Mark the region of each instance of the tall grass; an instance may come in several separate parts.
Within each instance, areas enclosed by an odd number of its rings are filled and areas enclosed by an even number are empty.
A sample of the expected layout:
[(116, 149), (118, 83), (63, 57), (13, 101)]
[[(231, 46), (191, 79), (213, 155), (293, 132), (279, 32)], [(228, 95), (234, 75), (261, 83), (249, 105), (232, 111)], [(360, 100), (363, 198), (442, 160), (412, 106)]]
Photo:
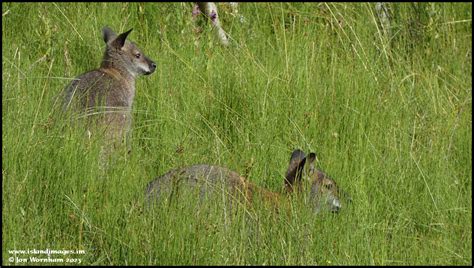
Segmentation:
[[(28, 254), (14, 254), (9, 250), (48, 249), (85, 250), (85, 254), (53, 255), (58, 258), (79, 258), (85, 265), (160, 264), (227, 264), (408, 265), (435, 264), (472, 265), (472, 3), (391, 3), (391, 36), (383, 33), (372, 4), (336, 3), (242, 3), (239, 11), (245, 18), (244, 22), (223, 11), (220, 18), (232, 41), (231, 47), (221, 47), (206, 23), (200, 36), (195, 34), (189, 3), (2, 3), (2, 264), (19, 264), (8, 260), (14, 256), (23, 258), (47, 256)], [(144, 201), (145, 187), (150, 180), (172, 168), (198, 163), (219, 164), (238, 171), (260, 186), (280, 191), (291, 151), (296, 148), (319, 153), (320, 164), (355, 201), (337, 215), (327, 214), (311, 215), (301, 203), (293, 202), (290, 213), (276, 214), (258, 206), (239, 212), (236, 220), (228, 221), (219, 202), (212, 204), (201, 213), (196, 213), (192, 200), (166, 205), (160, 210), (147, 210)], [(99, 66), (104, 47), (100, 29), (107, 24), (119, 33), (134, 27), (130, 36), (158, 66), (156, 73), (137, 79), (131, 154), (119, 152), (106, 170), (100, 164), (100, 140), (88, 139), (81, 129), (71, 128), (60, 115), (58, 95), (74, 76)]]

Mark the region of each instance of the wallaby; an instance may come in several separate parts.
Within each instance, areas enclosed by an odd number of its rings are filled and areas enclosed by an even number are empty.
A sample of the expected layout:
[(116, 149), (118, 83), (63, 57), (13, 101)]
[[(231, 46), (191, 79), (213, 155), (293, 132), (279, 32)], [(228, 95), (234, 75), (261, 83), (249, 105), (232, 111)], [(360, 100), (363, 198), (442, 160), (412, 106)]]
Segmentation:
[(66, 110), (73, 107), (82, 111), (89, 117), (94, 115), (99, 117), (92, 121), (105, 128), (105, 136), (114, 142), (121, 141), (128, 132), (131, 124), (131, 109), (135, 93), (135, 78), (139, 75), (148, 75), (154, 72), (156, 68), (155, 62), (145, 56), (137, 46), (133, 42), (126, 40), (132, 29), (118, 35), (118, 37), (109, 27), (104, 27), (102, 31), (104, 40), (106, 44), (106, 48), (100, 68), (85, 73), (77, 77), (66, 87), (65, 92), (64, 109)]
[[(268, 202), (278, 207), (284, 197), (282, 193), (274, 192), (264, 188), (259, 187), (245, 178), (241, 176), (236, 172), (223, 167), (205, 164), (200, 164), (172, 170), (150, 182), (147, 186), (146, 193), (148, 203), (150, 204), (162, 198), (170, 198), (181, 191), (188, 189), (193, 189), (199, 193), (199, 199), (201, 200), (209, 193), (223, 193), (232, 197), (230, 200), (234, 200), (250, 202), (256, 198), (261, 198), (263, 202)], [(311, 204), (313, 211), (317, 213), (322, 209), (327, 209), (333, 212), (338, 212), (341, 207), (341, 203), (339, 197), (340, 192), (334, 180), (321, 171), (316, 169), (314, 163), (316, 159), (316, 154), (311, 153), (307, 158), (302, 150), (297, 149), (292, 154), (285, 178), (286, 193), (291, 194), (297, 188), (308, 191), (309, 204)], [(309, 187), (306, 187), (303, 181), (303, 176), (309, 181)], [(186, 192), (183, 194), (188, 194), (193, 192)]]

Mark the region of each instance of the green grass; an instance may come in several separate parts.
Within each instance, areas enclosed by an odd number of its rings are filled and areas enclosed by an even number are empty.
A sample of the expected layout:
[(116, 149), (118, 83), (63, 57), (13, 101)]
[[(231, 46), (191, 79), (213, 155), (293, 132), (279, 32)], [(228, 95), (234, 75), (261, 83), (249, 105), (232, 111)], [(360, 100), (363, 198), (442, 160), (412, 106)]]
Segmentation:
[[(52, 3), (2, 3), (2, 264), (19, 264), (8, 260), (15, 255), (9, 250), (85, 250), (85, 254), (51, 255), (57, 258), (78, 258), (86, 265), (214, 264), (413, 265), (472, 265), (472, 3), (442, 3), (392, 4), (392, 36), (383, 35), (374, 13), (374, 4), (336, 3), (242, 3), (239, 12), (247, 19), (243, 23), (229, 13), (221, 12), (222, 23), (232, 38), (232, 46), (221, 48), (207, 24), (196, 45), (189, 3)], [(257, 185), (280, 191), (290, 155), (294, 148), (318, 152), (320, 164), (355, 201), (337, 215), (327, 214), (312, 215), (300, 204), (294, 203), (290, 214), (272, 215), (270, 211), (256, 207), (242, 212), (231, 222), (225, 221), (218, 203), (199, 214), (184, 202), (151, 212), (144, 205), (144, 192), (148, 181), (172, 168), (198, 163), (220, 164), (247, 175)], [(72, 128), (59, 116), (57, 97), (73, 76), (98, 67), (104, 50), (101, 28), (107, 24), (119, 33), (134, 27), (130, 36), (158, 66), (155, 74), (137, 79), (131, 155), (117, 153), (110, 168), (104, 170), (99, 163), (100, 141), (86, 139), (80, 130)], [(20, 258), (41, 257), (46, 255), (18, 254)]]

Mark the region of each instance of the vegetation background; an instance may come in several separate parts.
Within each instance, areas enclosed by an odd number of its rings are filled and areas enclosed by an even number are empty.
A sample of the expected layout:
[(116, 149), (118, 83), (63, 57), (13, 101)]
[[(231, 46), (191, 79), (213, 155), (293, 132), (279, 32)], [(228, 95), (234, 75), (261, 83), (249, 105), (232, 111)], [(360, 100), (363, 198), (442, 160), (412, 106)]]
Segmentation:
[[(210, 24), (200, 21), (201, 34), (191, 17), (192, 3), (2, 3), (2, 264), (19, 264), (9, 258), (46, 258), (46, 255), (15, 254), (10, 250), (84, 250), (85, 254), (51, 255), (51, 258), (80, 259), (82, 264), (115, 265), (205, 265), (209, 264), (328, 265), (472, 265), (472, 3), (390, 3), (390, 31), (384, 31), (375, 11), (375, 3), (240, 3), (238, 16), (222, 4), (220, 14), (223, 26), (232, 39), (229, 47), (219, 46)], [(295, 202), (290, 214), (274, 215), (264, 209), (243, 211), (237, 219), (230, 222), (218, 212), (219, 204), (212, 204), (207, 214), (197, 213), (186, 202), (167, 206), (160, 210), (148, 211), (144, 202), (145, 187), (150, 180), (172, 168), (198, 163), (219, 164), (240, 172), (260, 186), (280, 191), (291, 152), (295, 148), (318, 152), (319, 164), (355, 200), (337, 215), (322, 213), (315, 216), (305, 210), (303, 205)], [(101, 30), (107, 24), (119, 33), (134, 28), (130, 36), (159, 67), (153, 75), (138, 78), (133, 113), (132, 154), (119, 153), (105, 170), (99, 163), (100, 140), (85, 138), (82, 129), (71, 128), (58, 112), (60, 92), (76, 75), (98, 67), (104, 50)]]

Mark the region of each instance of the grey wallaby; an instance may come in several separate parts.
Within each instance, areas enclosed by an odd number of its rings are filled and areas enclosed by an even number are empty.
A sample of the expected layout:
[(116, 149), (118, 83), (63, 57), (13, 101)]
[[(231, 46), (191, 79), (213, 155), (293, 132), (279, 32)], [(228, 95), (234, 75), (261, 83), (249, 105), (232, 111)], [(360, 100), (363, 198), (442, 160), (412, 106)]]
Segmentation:
[[(203, 199), (207, 193), (222, 193), (234, 197), (230, 199), (248, 202), (252, 202), (255, 198), (259, 198), (265, 202), (271, 203), (277, 207), (279, 207), (284, 197), (282, 193), (275, 192), (260, 187), (249, 181), (238, 173), (223, 167), (205, 164), (199, 164), (175, 169), (170, 171), (148, 183), (146, 191), (147, 201), (150, 205), (162, 198), (169, 198), (181, 191), (188, 189), (193, 189), (199, 193), (199, 198)], [(321, 171), (315, 168), (316, 153), (311, 153), (306, 157), (303, 151), (297, 149), (292, 154), (289, 166), (287, 170), (284, 182), (286, 191), (290, 195), (294, 192), (306, 191), (309, 203), (316, 214), (322, 209), (326, 209), (333, 212), (338, 212), (342, 206), (339, 198), (340, 192), (334, 180)], [(310, 182), (305, 184), (304, 179)]]
[(102, 30), (103, 37), (106, 47), (102, 62), (99, 68), (80, 75), (73, 80), (66, 88), (64, 92), (64, 110), (72, 109), (83, 111), (88, 118), (94, 118), (93, 122), (100, 126), (105, 128), (105, 136), (114, 142), (121, 141), (129, 131), (131, 123), (131, 110), (135, 93), (135, 80), (138, 75), (148, 75), (153, 73), (156, 68), (155, 62), (150, 59), (139, 49), (135, 43), (127, 40), (127, 36), (131, 33), (132, 29), (118, 35), (108, 27), (104, 27)]

